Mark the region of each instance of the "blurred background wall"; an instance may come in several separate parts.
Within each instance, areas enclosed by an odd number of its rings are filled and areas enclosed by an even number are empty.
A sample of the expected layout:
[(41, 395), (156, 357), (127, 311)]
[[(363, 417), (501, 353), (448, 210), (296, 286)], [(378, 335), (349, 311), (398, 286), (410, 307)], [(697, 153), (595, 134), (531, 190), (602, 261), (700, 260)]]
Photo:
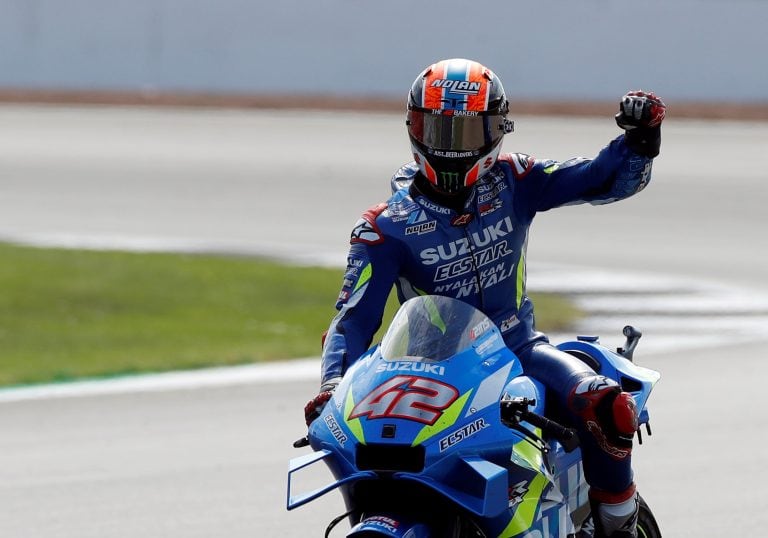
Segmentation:
[(239, 94), (332, 94), (402, 98), (414, 76), (426, 65), (439, 58), (462, 56), (479, 60), (498, 72), (511, 95), (525, 99), (613, 99), (629, 88), (652, 88), (669, 100), (768, 101), (768, 0), (445, 0), (438, 2), (411, 0), (0, 0), (0, 88), (234, 93)]

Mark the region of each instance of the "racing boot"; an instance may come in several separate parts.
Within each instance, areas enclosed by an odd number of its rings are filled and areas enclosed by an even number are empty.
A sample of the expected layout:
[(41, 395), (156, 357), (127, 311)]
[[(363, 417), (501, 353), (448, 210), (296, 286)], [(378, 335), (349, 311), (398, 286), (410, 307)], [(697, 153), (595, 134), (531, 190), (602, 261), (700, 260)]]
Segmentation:
[(627, 491), (619, 495), (606, 493), (592, 488), (589, 493), (594, 529), (594, 538), (637, 538), (637, 525), (639, 510), (639, 499), (633, 483)]

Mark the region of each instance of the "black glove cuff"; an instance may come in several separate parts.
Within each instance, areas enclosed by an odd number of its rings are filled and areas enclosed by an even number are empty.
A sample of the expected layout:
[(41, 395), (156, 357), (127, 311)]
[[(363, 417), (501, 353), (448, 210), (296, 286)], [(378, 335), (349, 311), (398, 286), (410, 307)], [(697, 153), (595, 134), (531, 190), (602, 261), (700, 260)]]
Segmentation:
[(661, 126), (654, 127), (636, 127), (625, 132), (625, 141), (630, 150), (631, 150), (639, 155), (651, 158), (655, 158), (660, 153), (661, 133)]

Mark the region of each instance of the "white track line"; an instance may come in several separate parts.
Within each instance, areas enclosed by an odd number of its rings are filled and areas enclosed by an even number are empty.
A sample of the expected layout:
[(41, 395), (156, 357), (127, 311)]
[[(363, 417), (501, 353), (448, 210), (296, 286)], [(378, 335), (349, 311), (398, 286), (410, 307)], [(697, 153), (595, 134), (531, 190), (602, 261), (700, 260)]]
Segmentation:
[(274, 363), (212, 368), (196, 370), (120, 377), (107, 379), (69, 382), (41, 385), (35, 385), (0, 389), (0, 402), (16, 402), (34, 400), (111, 395), (131, 393), (168, 391), (267, 383), (277, 383), (300, 380), (315, 381), (319, 384), (320, 370), (320, 358), (308, 358)]

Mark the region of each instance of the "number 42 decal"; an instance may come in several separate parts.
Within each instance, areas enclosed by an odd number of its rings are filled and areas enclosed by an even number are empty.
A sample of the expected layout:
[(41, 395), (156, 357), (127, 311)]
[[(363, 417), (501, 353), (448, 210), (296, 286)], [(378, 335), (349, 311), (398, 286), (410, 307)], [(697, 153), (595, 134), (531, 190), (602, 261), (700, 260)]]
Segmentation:
[(379, 386), (371, 392), (354, 407), (348, 419), (353, 419), (365, 416), (369, 419), (386, 418), (398, 418), (414, 420), (429, 425), (433, 425), (447, 408), (458, 398), (459, 394), (454, 387), (438, 381), (424, 377), (399, 375), (392, 378)]

